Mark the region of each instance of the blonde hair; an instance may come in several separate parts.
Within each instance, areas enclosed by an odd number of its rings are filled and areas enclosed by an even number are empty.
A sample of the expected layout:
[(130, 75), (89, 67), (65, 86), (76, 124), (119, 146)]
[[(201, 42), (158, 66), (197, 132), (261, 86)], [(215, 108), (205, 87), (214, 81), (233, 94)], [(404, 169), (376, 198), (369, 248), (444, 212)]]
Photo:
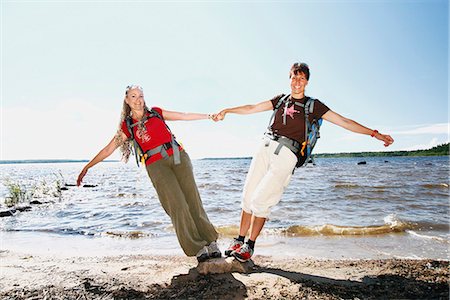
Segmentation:
[(128, 162), (130, 154), (131, 154), (132, 148), (131, 138), (128, 138), (122, 141), (122, 137), (124, 133), (122, 129), (122, 125), (126, 118), (131, 115), (131, 109), (129, 105), (124, 100), (123, 103), (120, 120), (115, 138), (116, 145), (119, 146), (119, 149), (122, 155), (122, 159), (120, 159), (126, 163), (127, 162)]
[[(131, 137), (124, 140), (121, 139), (124, 133), (122, 129), (122, 125), (124, 121), (126, 121), (127, 117), (131, 117), (132, 115), (130, 106), (126, 102), (125, 100), (128, 94), (128, 91), (132, 89), (138, 89), (143, 91), (142, 87), (135, 85), (130, 85), (132, 86), (127, 86), (124, 99), (119, 123), (117, 132), (115, 136), (115, 140), (116, 144), (119, 148), (119, 149), (122, 154), (122, 161), (126, 163), (129, 159), (130, 155), (132, 152), (132, 141)], [(139, 130), (145, 130), (145, 125), (141, 123), (137, 125)], [(144, 101), (144, 117), (149, 111), (147, 106)]]

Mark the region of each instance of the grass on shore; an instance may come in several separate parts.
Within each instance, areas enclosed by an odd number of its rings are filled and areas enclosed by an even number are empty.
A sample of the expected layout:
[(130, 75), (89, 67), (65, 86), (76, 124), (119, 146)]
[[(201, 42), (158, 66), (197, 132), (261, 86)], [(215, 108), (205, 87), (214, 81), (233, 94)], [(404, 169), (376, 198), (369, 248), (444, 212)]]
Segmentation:
[(56, 178), (54, 181), (48, 182), (44, 179), (43, 179), (38, 183), (28, 187), (20, 181), (15, 182), (8, 178), (4, 179), (3, 183), (6, 187), (8, 191), (8, 195), (4, 198), (4, 204), (9, 208), (24, 203), (28, 203), (34, 198), (58, 198), (60, 201), (62, 194), (62, 188), (65, 184), (65, 181), (61, 173), (55, 174)]

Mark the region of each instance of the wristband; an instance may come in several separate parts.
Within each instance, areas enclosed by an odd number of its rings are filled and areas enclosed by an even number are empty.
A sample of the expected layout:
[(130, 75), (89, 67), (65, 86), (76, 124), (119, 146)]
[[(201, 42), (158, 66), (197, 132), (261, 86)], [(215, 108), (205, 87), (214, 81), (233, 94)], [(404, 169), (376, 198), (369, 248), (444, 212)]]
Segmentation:
[(371, 134), (369, 135), (372, 137), (374, 137), (378, 132), (379, 134), (378, 130), (373, 130)]

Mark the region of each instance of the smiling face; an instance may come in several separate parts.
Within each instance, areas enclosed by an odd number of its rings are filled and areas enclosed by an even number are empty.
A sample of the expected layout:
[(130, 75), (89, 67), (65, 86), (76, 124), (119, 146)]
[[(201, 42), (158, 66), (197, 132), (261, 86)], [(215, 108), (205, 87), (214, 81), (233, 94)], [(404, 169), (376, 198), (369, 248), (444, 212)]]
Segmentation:
[(138, 87), (133, 87), (129, 89), (128, 88), (126, 94), (125, 101), (130, 107), (132, 111), (137, 111), (135, 112), (142, 111), (144, 108), (145, 104), (143, 92), (142, 88)]
[(297, 74), (296, 74), (292, 71), (291, 70), (290, 76), (291, 84), (290, 82), (291, 88), (291, 93), (292, 97), (299, 99), (303, 98), (304, 96), (305, 89), (308, 83), (308, 80), (306, 75), (302, 72), (297, 72)]

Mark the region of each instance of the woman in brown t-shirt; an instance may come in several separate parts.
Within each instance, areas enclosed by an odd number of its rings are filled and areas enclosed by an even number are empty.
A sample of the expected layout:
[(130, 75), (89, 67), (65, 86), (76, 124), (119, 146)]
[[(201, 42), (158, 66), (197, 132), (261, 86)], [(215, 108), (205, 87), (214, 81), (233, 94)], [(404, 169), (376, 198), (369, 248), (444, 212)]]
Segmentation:
[[(242, 210), (239, 235), (225, 252), (227, 256), (231, 255), (243, 262), (249, 260), (253, 254), (255, 242), (261, 231), (272, 207), (280, 201), (284, 188), (288, 185), (294, 168), (297, 163), (297, 153), (293, 153), (291, 149), (296, 149), (306, 140), (305, 133), (305, 113), (301, 106), (306, 104), (305, 89), (308, 83), (310, 73), (308, 65), (301, 63), (295, 63), (291, 68), (289, 75), (290, 79), (291, 94), (284, 101), (276, 113), (273, 124), (269, 127), (270, 131), (254, 156), (247, 176), (243, 192)], [(375, 130), (370, 129), (352, 120), (335, 113), (320, 101), (314, 100), (314, 110), (310, 118), (321, 118), (353, 132), (368, 135), (384, 142), (384, 146), (388, 146), (394, 142), (391, 136), (382, 134)], [(273, 110), (283, 94), (266, 101), (252, 105), (247, 105), (224, 109), (217, 114), (216, 119), (222, 121), (227, 113), (244, 114), (251, 114), (264, 111)], [(250, 228), (252, 228), (248, 241), (244, 244), (245, 236)]]

